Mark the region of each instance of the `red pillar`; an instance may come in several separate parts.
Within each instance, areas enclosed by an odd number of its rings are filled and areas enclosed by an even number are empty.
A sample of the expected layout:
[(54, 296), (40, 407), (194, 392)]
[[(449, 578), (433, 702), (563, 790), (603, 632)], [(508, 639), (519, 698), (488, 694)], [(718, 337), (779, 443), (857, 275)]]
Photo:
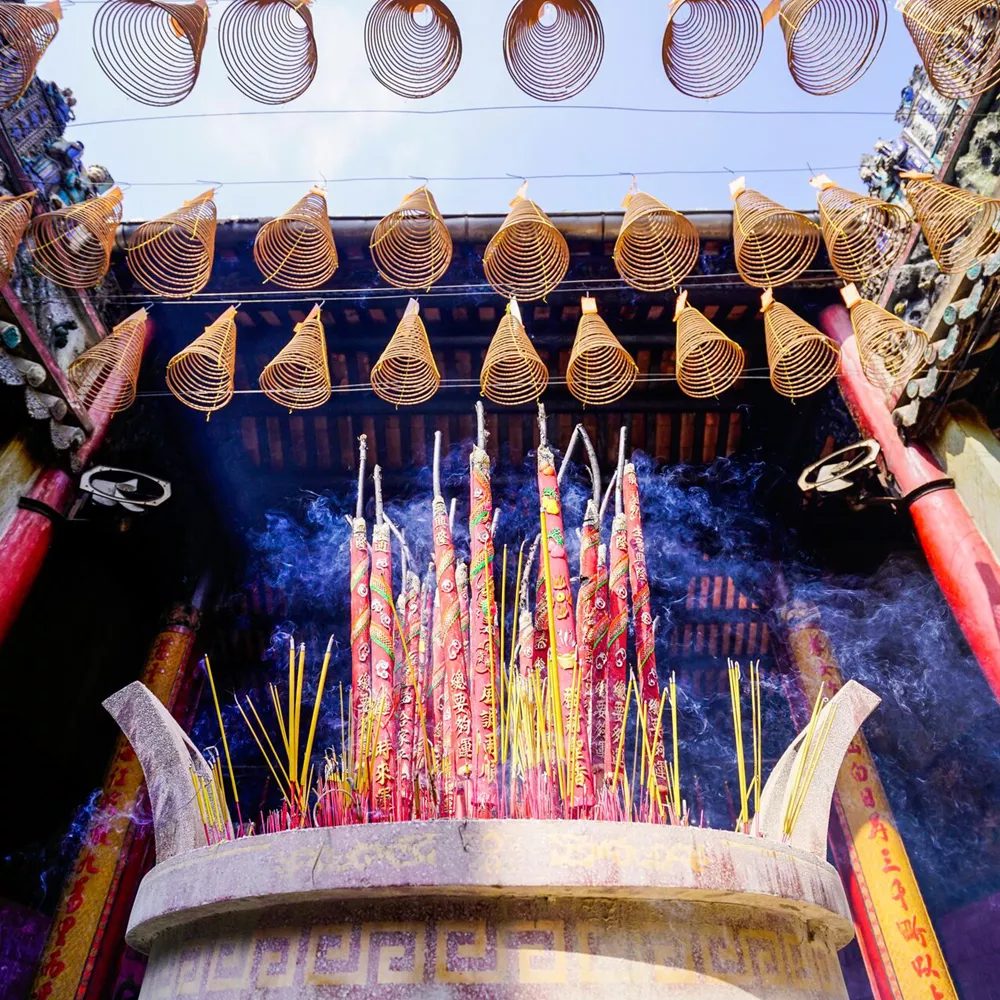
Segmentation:
[[(908, 504), (913, 523), (930, 567), (995, 696), (1000, 700), (1000, 565), (953, 486), (916, 495)], [(879, 441), (887, 470), (892, 474), (899, 493), (904, 499), (932, 483), (939, 483), (945, 476), (927, 448), (918, 443), (907, 444), (901, 439), (883, 394), (868, 382), (863, 374), (849, 314), (842, 305), (826, 307), (819, 318), (824, 331), (842, 345), (840, 388), (846, 403), (861, 431)]]

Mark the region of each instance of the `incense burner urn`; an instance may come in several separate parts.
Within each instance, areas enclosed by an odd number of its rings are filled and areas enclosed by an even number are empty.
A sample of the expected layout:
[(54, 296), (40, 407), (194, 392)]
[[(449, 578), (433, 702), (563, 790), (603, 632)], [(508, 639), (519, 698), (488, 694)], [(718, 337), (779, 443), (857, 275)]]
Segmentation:
[(206, 847), (193, 803), (189, 768), (203, 766), (200, 756), (166, 712), (131, 686), (108, 701), (147, 771), (157, 842), (157, 863), (141, 884), (127, 931), (128, 944), (150, 956), (140, 1000), (197, 997), (207, 1000), (478, 1000), (488, 998), (573, 1000), (670, 998), (788, 1000), (848, 997), (836, 953), (854, 937), (851, 916), (838, 874), (824, 859), (830, 799), (843, 751), (877, 699), (854, 684), (843, 687), (823, 762), (810, 787), (794, 837), (782, 838), (778, 827), (801, 740), (790, 745), (769, 779), (752, 836), (690, 827), (589, 821), (448, 820), (319, 828), (249, 837)]

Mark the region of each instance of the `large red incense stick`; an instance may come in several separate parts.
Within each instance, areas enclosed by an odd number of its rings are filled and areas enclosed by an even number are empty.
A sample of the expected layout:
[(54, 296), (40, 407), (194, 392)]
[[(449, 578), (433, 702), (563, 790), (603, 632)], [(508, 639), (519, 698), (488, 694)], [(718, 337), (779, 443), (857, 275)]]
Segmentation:
[(609, 555), (610, 564), (608, 605), (609, 609), (609, 622), (607, 640), (607, 706), (605, 760), (605, 779), (615, 781), (617, 769), (624, 766), (624, 760), (619, 763), (628, 687), (627, 676), (628, 602), (628, 573), (627, 521), (623, 513), (617, 513), (613, 521)]
[(351, 709), (355, 767), (360, 766), (358, 741), (362, 732), (362, 721), (368, 711), (371, 690), (370, 655), (370, 599), (369, 588), (370, 566), (366, 523), (363, 516), (363, 489), (367, 452), (366, 438), (363, 434), (359, 440), (359, 475), (356, 514), (353, 520), (350, 545), (351, 567), (350, 587), (351, 597), (351, 632), (350, 636), (352, 661), (351, 690)]
[[(427, 767), (434, 767), (433, 744), (433, 731), (434, 721), (432, 704), (433, 698), (432, 690), (431, 637), (434, 597), (434, 588), (431, 582), (432, 565), (420, 583), (417, 668), (419, 681), (417, 695), (423, 707), (424, 715), (421, 724), (415, 728), (413, 756), (415, 771), (415, 781), (419, 789), (420, 799), (420, 819), (430, 814), (426, 812), (431, 800), (431, 782), (435, 776)], [(418, 709), (417, 718), (421, 717)]]
[(608, 735), (606, 713), (608, 681), (607, 663), (608, 659), (607, 646), (609, 625), (608, 606), (608, 585), (607, 546), (601, 543), (598, 548), (597, 572), (594, 589), (593, 614), (593, 677), (590, 715), (591, 721), (591, 752), (595, 777), (595, 784), (599, 787), (605, 773)]
[(439, 804), (443, 806), (440, 799), (446, 766), (451, 774), (451, 757), (443, 751), (450, 743), (445, 727), (446, 678), (444, 642), (441, 618), (441, 603), (435, 576), (435, 580), (432, 609), (431, 654), (431, 680), (427, 696), (429, 704), (429, 717), (433, 724), (429, 726), (433, 752), (434, 779), (438, 786)]
[(405, 581), (400, 619), (403, 625), (404, 635), (396, 665), (398, 704), (397, 724), (398, 728), (397, 751), (398, 774), (397, 779), (397, 818), (404, 821), (413, 817), (415, 764), (414, 754), (422, 747), (417, 735), (420, 729), (419, 714), (416, 709), (419, 685), (418, 669), (420, 636), (420, 583), (415, 573), (407, 572)]

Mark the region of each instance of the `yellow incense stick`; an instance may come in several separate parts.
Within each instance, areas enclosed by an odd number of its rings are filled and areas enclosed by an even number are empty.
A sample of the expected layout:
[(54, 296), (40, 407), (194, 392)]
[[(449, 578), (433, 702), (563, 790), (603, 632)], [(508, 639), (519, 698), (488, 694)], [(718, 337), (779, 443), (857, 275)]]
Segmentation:
[[(325, 684), (327, 673), (332, 652), (333, 637), (331, 634), (325, 653), (319, 678), (316, 697), (314, 703), (309, 733), (302, 765), (302, 773), (307, 773), (309, 767)], [(304, 788), (304, 795), (308, 794), (309, 783), (305, 783)], [(303, 806), (305, 803), (305, 798), (303, 798)]]
[[(245, 697), (270, 749), (274, 756), (278, 767), (284, 776), (286, 784), (291, 785), (289, 776), (271, 740), (266, 728), (262, 722), (254, 704), (248, 695)], [(238, 700), (236, 705), (240, 706)], [(279, 788), (281, 787), (279, 781)]]
[(550, 691), (550, 700), (554, 704), (553, 721), (556, 740), (556, 762), (561, 794), (565, 800), (566, 794), (566, 785), (563, 767), (566, 753), (565, 736), (562, 723), (562, 694), (560, 684), (554, 608), (554, 599), (551, 575), (548, 528), (546, 511), (543, 506), (540, 510), (545, 587), (550, 647), (548, 661), (548, 668)]
[(219, 701), (209, 658), (207, 653), (205, 657), (206, 670), (209, 680), (218, 721), (235, 802), (238, 806), (239, 801), (237, 788), (225, 729)]
[(673, 769), (673, 802), (676, 821), (681, 823), (680, 765), (679, 760), (679, 737), (676, 674), (672, 671), (670, 679), (670, 692), (672, 731), (673, 757), (672, 765)]

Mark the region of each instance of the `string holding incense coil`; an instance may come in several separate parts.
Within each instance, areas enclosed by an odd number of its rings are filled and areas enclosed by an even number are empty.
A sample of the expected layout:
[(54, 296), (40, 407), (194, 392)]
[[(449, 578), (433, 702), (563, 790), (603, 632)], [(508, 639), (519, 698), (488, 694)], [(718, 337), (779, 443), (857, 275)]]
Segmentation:
[(745, 364), (745, 356), (742, 348), (709, 320), (697, 309), (687, 304), (687, 292), (682, 292), (678, 299), (675, 315), (676, 329), (676, 365), (678, 385), (686, 395), (695, 398), (717, 397), (732, 386), (742, 375)]
[(201, 291), (207, 283), (212, 269), (217, 216), (213, 190), (209, 190), (196, 198), (183, 204), (181, 208), (160, 218), (140, 225), (129, 238), (126, 250), (128, 268), (140, 284), (148, 291), (172, 298), (186, 298)]
[(32, 254), (34, 270), (56, 284), (80, 290), (94, 287), (103, 279), (109, 268), (116, 231), (122, 217), (122, 192), (116, 186), (98, 197), (34, 217), (29, 227), (25, 243)]
[(779, 19), (784, 37), (789, 70), (797, 85), (808, 93), (820, 96), (830, 95), (843, 91), (858, 81), (870, 68), (882, 45), (886, 29), (887, 12), (884, 0), (784, 0), (779, 13)]
[(398, 208), (380, 220), (373, 231), (370, 246), (373, 261), (381, 277), (390, 285), (404, 289), (428, 289), (445, 274), (452, 260), (453, 250), (452, 238), (430, 191), (424, 186), (404, 197)]
[(693, 270), (697, 262), (700, 245), (697, 229), (685, 216), (671, 209), (661, 201), (643, 192), (634, 192), (626, 200), (623, 222), (614, 248), (613, 259), (618, 273), (627, 284), (638, 290), (648, 292), (661, 292), (678, 286)]
[(768, 289), (762, 297), (762, 309), (764, 313), (766, 345), (772, 387), (780, 394), (793, 400), (810, 395), (823, 387), (836, 375), (839, 365), (840, 348), (832, 339), (799, 317), (787, 307), (773, 300)]
[(597, 312), (596, 300), (587, 296), (582, 301), (582, 312), (567, 369), (567, 384), (572, 394), (585, 405), (603, 405), (612, 403), (623, 397), (632, 387), (638, 375), (638, 366)]
[(422, 99), (437, 93), (449, 83), (459, 68), (462, 56), (462, 41), (459, 26), (453, 14), (442, 0), (378, 0), (368, 13), (365, 24), (365, 51), (373, 75), (387, 89), (405, 98)]
[(292, 339), (264, 369), (259, 378), (260, 387), (268, 398), (291, 410), (309, 409), (321, 406), (330, 398), (332, 391), (323, 325), (320, 316), (320, 307), (316, 304), (303, 322), (296, 325)]
[(320, 286), (334, 274), (338, 267), (339, 261), (324, 192), (314, 188), (283, 214), (264, 223), (258, 231), (253, 248), (254, 259), (265, 281), (289, 289), (312, 289)]
[(154, 0), (107, 0), (98, 8), (93, 25), (93, 51), (98, 64), (114, 85), (129, 97), (143, 104), (162, 107), (178, 103), (190, 93), (198, 79), (207, 32), (208, 10), (206, 2), (171, 3)]
[(820, 239), (820, 228), (804, 215), (787, 209), (756, 191), (742, 187), (742, 178), (730, 185), (734, 200), (733, 226), (735, 259), (738, 272), (746, 283), (757, 288), (771, 288), (791, 282), (807, 269), (818, 251)]
[(758, 5), (752, 0), (681, 0), (672, 6), (662, 42), (662, 60), (665, 73), (675, 88), (687, 96), (706, 99), (724, 95), (739, 85), (754, 68), (762, 50), (765, 23)]
[(24, 95), (33, 78), (39, 61), (57, 34), (62, 13), (58, 2), (35, 6), (12, 2), (1, 2), (0, 7), (0, 37), (3, 43), (3, 53), (0, 62), (0, 108), (5, 109), (9, 108)]
[(930, 175), (907, 171), (899, 174), (904, 183), (904, 193), (915, 214), (931, 253), (942, 272), (950, 274), (961, 272), (993, 255), (1000, 247), (1000, 199), (988, 198), (967, 190), (942, 183)]
[(822, 233), (832, 267), (844, 281), (862, 283), (883, 276), (899, 261), (906, 248), (912, 226), (912, 219), (903, 206), (853, 192), (832, 184), (825, 177), (815, 178), (820, 188), (817, 195)]
[(509, 14), (504, 31), (504, 59), (511, 78), (522, 91), (538, 100), (552, 102), (565, 100), (582, 92), (591, 82), (600, 68), (604, 52), (604, 30), (599, 14), (591, 0), (519, 0)]
[(112, 333), (80, 355), (70, 364), (67, 374), (83, 405), (89, 410), (113, 414), (125, 410), (134, 402), (138, 377), (146, 338), (146, 310), (140, 309), (114, 327)]
[(166, 375), (167, 387), (173, 395), (188, 407), (202, 412), (211, 413), (224, 407), (233, 397), (236, 348), (236, 307), (230, 307), (187, 347), (174, 356), (167, 364)]
[(524, 327), (516, 302), (511, 302), (490, 343), (481, 373), (481, 392), (487, 399), (499, 405), (515, 406), (539, 399), (548, 384), (548, 371), (530, 340)]
[(397, 406), (419, 404), (432, 398), (440, 388), (441, 378), (432, 353), (426, 329), (419, 313), (416, 299), (411, 301), (384, 351), (372, 369), (370, 378), (373, 390), (380, 398)]
[(901, 8), (903, 20), (918, 51), (932, 85), (942, 96), (956, 100), (979, 96), (1000, 83), (1000, 9), (990, 0), (905, 0)]
[(318, 66), (317, 46), (309, 0), (236, 0), (228, 5), (221, 17), (218, 30), (220, 52), (230, 80), (241, 93), (259, 103), (274, 105), (287, 103), (301, 96), (313, 82)]
[(0, 285), (9, 281), (16, 259), (16, 254), (31, 219), (32, 204), (36, 191), (31, 191), (26, 194), (15, 196), (0, 196)]
[(925, 331), (908, 323), (870, 301), (861, 297), (852, 283), (842, 290), (844, 301), (849, 310), (865, 378), (874, 386), (888, 390), (912, 377), (927, 364), (930, 339)]
[(541, 299), (558, 286), (567, 273), (569, 265), (569, 249), (566, 240), (544, 212), (535, 203), (520, 193), (511, 204), (511, 209), (500, 228), (490, 241), (484, 253), (483, 262), (487, 281), (502, 296), (527, 301)]

